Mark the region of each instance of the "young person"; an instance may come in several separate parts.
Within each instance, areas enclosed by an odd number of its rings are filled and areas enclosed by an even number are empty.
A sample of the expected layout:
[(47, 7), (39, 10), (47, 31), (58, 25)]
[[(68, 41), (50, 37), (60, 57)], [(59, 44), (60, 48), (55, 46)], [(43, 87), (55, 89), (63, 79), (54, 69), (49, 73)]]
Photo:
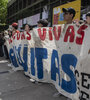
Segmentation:
[(89, 11), (86, 15), (86, 22), (89, 26), (90, 24), (90, 13)]
[(28, 24), (26, 24), (24, 25), (24, 29), (26, 32), (30, 32), (28, 31), (32, 30), (32, 26)]
[(41, 27), (47, 27), (48, 25), (48, 21), (43, 19), (40, 19), (37, 23), (39, 24), (36, 26)]
[(14, 39), (15, 34), (20, 34), (19, 30), (18, 29), (18, 24), (17, 23), (13, 23), (12, 26), (12, 38)]
[[(67, 23), (64, 24), (63, 33), (65, 33), (67, 29), (69, 24), (72, 25), (74, 25), (73, 20), (76, 14), (76, 13), (75, 9), (70, 7), (71, 8), (63, 8), (62, 10), (64, 14), (63, 17), (64, 17), (64, 21)], [(68, 78), (65, 74), (64, 77), (66, 77), (68, 80)], [(67, 100), (72, 100), (68, 98), (67, 98)], [(71, 31), (70, 29), (69, 31)]]
[(73, 20), (75, 16), (76, 12), (74, 8), (63, 8), (62, 10), (64, 14), (64, 21), (66, 21), (66, 24), (72, 24), (73, 22)]

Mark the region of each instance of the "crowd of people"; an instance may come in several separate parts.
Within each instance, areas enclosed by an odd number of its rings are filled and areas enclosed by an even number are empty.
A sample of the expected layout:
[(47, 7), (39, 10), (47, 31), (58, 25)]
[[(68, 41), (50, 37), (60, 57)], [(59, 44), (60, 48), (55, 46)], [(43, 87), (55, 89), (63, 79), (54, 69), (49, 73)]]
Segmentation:
[[(10, 28), (2, 32), (0, 32), (0, 57), (4, 57), (3, 56), (7, 59), (9, 59), (9, 53), (8, 52), (7, 43), (6, 43), (8, 39), (9, 39), (15, 35), (13, 34), (17, 34), (15, 33), (19, 34), (20, 32), (18, 29), (18, 24), (14, 22), (12, 25), (12, 29), (10, 29)], [(76, 13), (75, 9), (71, 8), (66, 8), (68, 9), (64, 8), (62, 10), (64, 14), (63, 17), (64, 15), (64, 20), (67, 22), (64, 24), (68, 25), (66, 24), (74, 24), (78, 27), (80, 27), (80, 26), (85, 24), (89, 26), (90, 28), (90, 13), (89, 11), (86, 15), (86, 20), (81, 20), (83, 21), (74, 20), (73, 22), (74, 16), (75, 18)], [(45, 20), (42, 19), (37, 22), (37, 27), (48, 27), (48, 22), (49, 21)], [(33, 30), (33, 27), (30, 25), (28, 24), (24, 24), (26, 25), (23, 25), (22, 29), (21, 27), (22, 31), (30, 32), (28, 31)], [(36, 82), (32, 79), (31, 80), (32, 82)]]
[[(12, 29), (10, 28), (4, 31), (0, 32), (0, 57), (4, 57), (3, 56), (7, 58), (5, 59), (9, 59), (8, 49), (6, 45), (7, 40), (14, 36), (15, 33), (19, 34), (20, 32), (18, 29), (18, 23), (14, 22), (12, 25)], [(36, 26), (41, 27), (47, 27), (48, 25), (48, 21), (46, 20), (39, 20), (37, 23), (39, 24)], [(28, 24), (24, 24), (22, 28), (21, 29), (21, 30), (29, 32), (29, 31), (33, 29), (33, 27), (32, 26)]]
[[(2, 32), (0, 32), (0, 57), (1, 57), (5, 56), (7, 60), (8, 58), (9, 60), (8, 49), (6, 45), (7, 39), (12, 37), (15, 33), (20, 33), (18, 29), (18, 24), (17, 23), (13, 23), (12, 25), (12, 29), (8, 29)], [(76, 13), (75, 9), (71, 8), (66, 8), (68, 9), (64, 8), (62, 10), (64, 14), (64, 19), (66, 22), (66, 24), (72, 24), (70, 23), (76, 24), (77, 27), (79, 27), (83, 24), (88, 24), (90, 27), (90, 13), (89, 11), (86, 15), (86, 20), (79, 20), (81, 21), (75, 20), (73, 21), (74, 18)], [(48, 27), (48, 21), (46, 20), (42, 20), (42, 19), (37, 22), (37, 27)], [(33, 29), (34, 28), (30, 25), (28, 24), (24, 24), (26, 25), (23, 25), (22, 29), (21, 27), (22, 31), (27, 31), (27, 32)]]
[[(12, 37), (13, 37), (13, 36), (16, 32), (17, 34), (21, 32), (18, 30), (18, 23), (15, 23), (15, 21), (12, 25), (12, 29), (10, 28), (4, 31), (0, 32), (0, 57), (1, 57), (5, 56), (7, 60), (8, 58), (9, 60), (8, 49), (6, 45), (7, 40)], [(89, 11), (86, 15), (86, 20), (82, 20), (78, 21), (80, 20), (74, 20), (73, 22), (74, 16), (75, 18), (76, 13), (75, 9), (71, 8), (63, 8), (62, 10), (64, 14), (63, 17), (64, 15), (64, 21), (66, 21), (65, 25), (66, 23), (66, 25), (69, 24), (74, 24), (78, 27), (80, 27), (82, 25), (86, 24), (90, 26), (90, 13)], [(37, 27), (48, 27), (48, 21), (46, 20), (40, 19), (37, 23)], [(24, 24), (22, 28), (20, 29), (23, 31), (25, 31), (30, 32), (28, 31), (33, 30), (33, 27), (32, 26), (28, 24)]]
[[(7, 59), (9, 59), (8, 48), (7, 47), (7, 43), (6, 43), (8, 39), (9, 39), (14, 36), (15, 33), (19, 34), (20, 32), (18, 29), (18, 23), (14, 22), (12, 25), (12, 28), (10, 28), (4, 31), (0, 32), (0, 57), (4, 57), (3, 56)], [(64, 15), (64, 21), (66, 21), (65, 25), (70, 24), (74, 24), (78, 27), (80, 27), (82, 25), (87, 24), (90, 28), (90, 13), (89, 11), (86, 15), (86, 20), (79, 20), (81, 21), (77, 20), (73, 20), (76, 14), (76, 13), (75, 9), (74, 9), (70, 7), (71, 8), (63, 8), (62, 10), (64, 14), (63, 17)], [(43, 19), (40, 19), (37, 23), (37, 27), (48, 27), (48, 21)], [(24, 31), (29, 32), (31, 30), (33, 30), (33, 27), (32, 26), (28, 24), (24, 24), (22, 28), (21, 29), (24, 33)]]

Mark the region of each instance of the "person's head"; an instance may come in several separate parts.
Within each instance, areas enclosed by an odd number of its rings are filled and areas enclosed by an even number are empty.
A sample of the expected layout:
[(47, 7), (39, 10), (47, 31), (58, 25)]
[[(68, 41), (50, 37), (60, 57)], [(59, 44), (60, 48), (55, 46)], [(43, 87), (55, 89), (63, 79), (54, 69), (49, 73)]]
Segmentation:
[(43, 19), (39, 20), (37, 23), (39, 24), (36, 26), (41, 27), (47, 27), (48, 25), (48, 21)]
[(86, 15), (86, 20), (87, 24), (89, 24), (90, 26), (90, 13), (89, 11)]
[(27, 31), (28, 31), (32, 30), (32, 26), (28, 24), (25, 24), (24, 26), (24, 30)]
[(24, 28), (25, 31), (30, 31), (30, 28), (28, 24), (26, 24)]
[(62, 10), (64, 14), (64, 21), (68, 22), (72, 22), (73, 18), (74, 18), (76, 13), (75, 9), (71, 8), (63, 8)]
[(12, 26), (12, 30), (14, 31), (18, 29), (18, 24), (17, 23), (13, 23)]

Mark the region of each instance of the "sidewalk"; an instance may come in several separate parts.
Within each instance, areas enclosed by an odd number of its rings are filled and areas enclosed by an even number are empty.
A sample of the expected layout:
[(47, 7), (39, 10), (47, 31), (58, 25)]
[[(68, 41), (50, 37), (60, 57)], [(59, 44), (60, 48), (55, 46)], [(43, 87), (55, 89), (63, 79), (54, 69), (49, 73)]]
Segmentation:
[(0, 58), (0, 100), (66, 100), (66, 98), (62, 96), (55, 97), (53, 96), (57, 91), (53, 85), (49, 84), (41, 83), (35, 84), (30, 82), (28, 77), (25, 77), (23, 73), (23, 71), (21, 71), (15, 72), (11, 70), (12, 69), (7, 66), (8, 65), (8, 61), (7, 63), (5, 59), (4, 61), (4, 58)]

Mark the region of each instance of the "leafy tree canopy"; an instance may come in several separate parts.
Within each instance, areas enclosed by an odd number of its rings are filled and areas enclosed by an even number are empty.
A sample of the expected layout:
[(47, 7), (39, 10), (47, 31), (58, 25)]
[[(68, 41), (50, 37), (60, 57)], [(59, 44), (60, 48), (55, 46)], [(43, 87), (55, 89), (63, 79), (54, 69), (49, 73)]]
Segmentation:
[(0, 0), (0, 23), (3, 23), (1, 24), (6, 23), (7, 11), (7, 6), (8, 0)]

